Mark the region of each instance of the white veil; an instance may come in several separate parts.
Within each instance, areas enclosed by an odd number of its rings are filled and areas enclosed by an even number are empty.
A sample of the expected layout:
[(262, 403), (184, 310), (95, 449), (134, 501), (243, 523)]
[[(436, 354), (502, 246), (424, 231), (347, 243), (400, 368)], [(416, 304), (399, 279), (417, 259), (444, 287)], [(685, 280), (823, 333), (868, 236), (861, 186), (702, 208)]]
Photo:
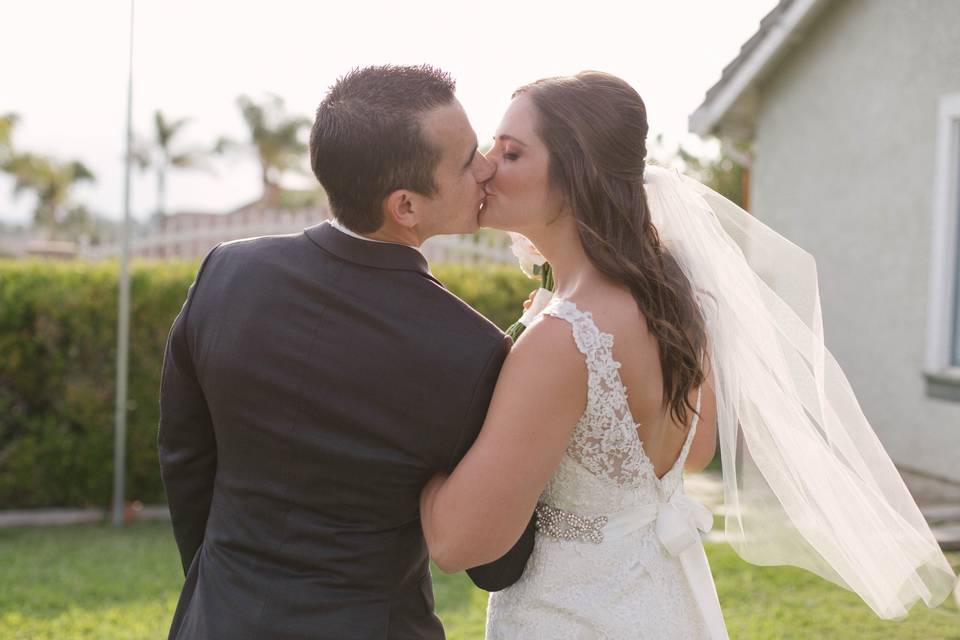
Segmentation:
[(718, 431), (722, 458), (727, 537), (741, 558), (756, 565), (798, 565), (857, 593), (882, 618), (902, 617), (917, 599), (935, 607), (949, 595), (957, 580), (905, 485), (867, 421), (842, 370), (824, 345), (816, 266), (813, 257), (728, 200), (698, 182), (675, 172), (649, 165), (646, 170), (647, 196), (653, 222), (665, 247), (678, 262), (692, 285), (705, 321), (717, 399)]

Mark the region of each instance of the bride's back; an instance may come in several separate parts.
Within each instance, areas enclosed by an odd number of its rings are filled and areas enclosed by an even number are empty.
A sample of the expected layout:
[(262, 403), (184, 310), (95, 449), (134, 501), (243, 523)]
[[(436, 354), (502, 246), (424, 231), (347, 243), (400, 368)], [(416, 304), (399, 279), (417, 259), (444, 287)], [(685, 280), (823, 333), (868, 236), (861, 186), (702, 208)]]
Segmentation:
[[(626, 288), (611, 283), (592, 287), (569, 298), (581, 309), (591, 312), (598, 329), (613, 336), (613, 358), (620, 363), (619, 375), (627, 391), (628, 404), (646, 455), (654, 467), (655, 474), (660, 478), (672, 468), (679, 456), (687, 435), (692, 414), (688, 418), (687, 424), (678, 423), (664, 404), (663, 377), (657, 339), (648, 329), (645, 318), (638, 308), (635, 300)], [(697, 391), (693, 389), (690, 404), (695, 404)]]

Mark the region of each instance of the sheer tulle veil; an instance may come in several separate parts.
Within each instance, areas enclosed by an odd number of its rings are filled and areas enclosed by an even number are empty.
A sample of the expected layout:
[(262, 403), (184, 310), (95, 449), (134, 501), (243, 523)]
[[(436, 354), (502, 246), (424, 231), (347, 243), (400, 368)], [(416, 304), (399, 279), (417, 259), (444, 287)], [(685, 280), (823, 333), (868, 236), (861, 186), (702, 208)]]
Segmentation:
[(841, 368), (824, 344), (816, 266), (813, 257), (728, 200), (698, 182), (671, 170), (647, 165), (645, 183), (651, 215), (663, 243), (680, 264), (692, 286), (706, 325), (716, 395), (728, 538), (740, 557), (757, 565), (797, 565), (856, 592), (882, 618), (902, 617), (918, 599), (933, 607), (947, 598), (957, 579), (900, 476), (865, 417)]

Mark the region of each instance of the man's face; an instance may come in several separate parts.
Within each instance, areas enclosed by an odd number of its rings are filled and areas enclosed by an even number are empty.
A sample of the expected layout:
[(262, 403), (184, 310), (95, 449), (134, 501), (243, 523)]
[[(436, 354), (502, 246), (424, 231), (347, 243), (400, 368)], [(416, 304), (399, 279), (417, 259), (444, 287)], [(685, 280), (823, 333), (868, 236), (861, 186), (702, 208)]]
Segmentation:
[(419, 199), (418, 205), (420, 216), (417, 233), (423, 239), (437, 234), (472, 233), (479, 229), (478, 216), (484, 197), (483, 183), (493, 175), (493, 167), (477, 149), (477, 137), (460, 103), (455, 100), (451, 103), (426, 112), (421, 121), (422, 131), (426, 141), (440, 152), (440, 159), (434, 171), (434, 183), (436, 190), (432, 197)]

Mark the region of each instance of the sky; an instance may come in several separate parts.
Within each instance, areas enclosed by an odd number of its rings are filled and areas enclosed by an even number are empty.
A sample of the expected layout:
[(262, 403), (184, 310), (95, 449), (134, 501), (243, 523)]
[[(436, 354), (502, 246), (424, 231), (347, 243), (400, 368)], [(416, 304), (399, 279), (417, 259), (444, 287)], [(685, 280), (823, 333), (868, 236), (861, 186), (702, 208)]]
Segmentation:
[[(687, 129), (687, 119), (777, 0), (589, 0), (522, 0), (454, 3), (430, 0), (409, 2), (270, 0), (138, 0), (135, 7), (133, 128), (144, 137), (151, 132), (152, 114), (159, 109), (169, 118), (190, 117), (182, 142), (185, 147), (210, 148), (221, 135), (243, 140), (246, 133), (235, 100), (242, 93), (258, 98), (269, 92), (285, 98), (289, 112), (311, 117), (330, 85), (350, 68), (372, 64), (433, 64), (454, 74), (459, 96), (482, 143), (491, 138), (514, 89), (538, 78), (596, 69), (616, 74), (631, 83), (646, 101), (651, 136), (660, 133), (670, 145), (679, 143), (708, 152)], [(75, 199), (99, 214), (118, 220), (122, 215), (130, 8), (129, 0), (0, 0), (0, 114), (15, 111), (21, 118), (13, 137), (16, 148), (83, 162), (98, 176), (95, 184), (75, 189)], [(167, 211), (227, 211), (256, 197), (260, 190), (258, 167), (250, 155), (213, 160), (209, 172), (170, 172), (167, 191)], [(30, 196), (13, 197), (11, 179), (0, 175), (0, 223), (27, 222), (34, 204)], [(144, 220), (156, 206), (153, 174), (136, 173), (132, 188), (132, 215)]]

